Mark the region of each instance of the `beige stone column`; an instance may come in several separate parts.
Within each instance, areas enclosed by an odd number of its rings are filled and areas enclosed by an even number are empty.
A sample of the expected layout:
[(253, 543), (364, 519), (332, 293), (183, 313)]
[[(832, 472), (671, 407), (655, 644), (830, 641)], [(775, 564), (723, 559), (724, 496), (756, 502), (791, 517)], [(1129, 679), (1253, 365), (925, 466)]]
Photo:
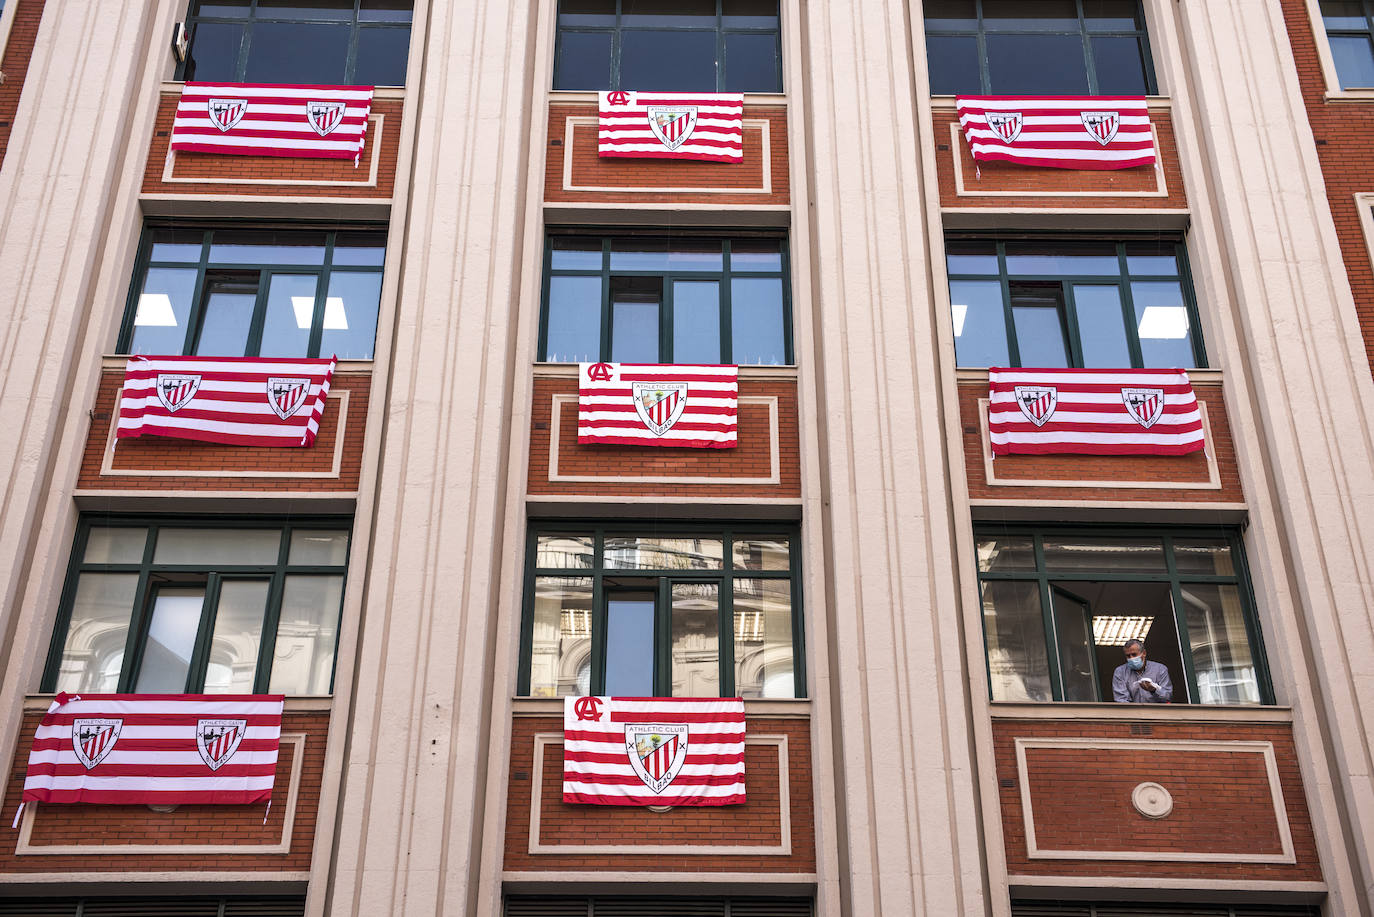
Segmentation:
[(506, 436), (514, 362), (512, 348), (528, 154), (530, 5), (462, 1), (433, 4), (424, 27), (411, 40), (424, 43), (423, 71), (410, 80), (418, 119), (405, 231), (389, 243), (405, 246), (375, 509), (374, 532), (353, 690), (352, 712), (327, 909), (331, 915), (474, 915), (481, 846), (501, 839), (482, 837), (489, 732), (491, 645), (498, 599), (505, 489)]
[(907, 4), (894, 0), (867, 0), (861, 3), (805, 5), (803, 45), (810, 140), (806, 170), (812, 209), (806, 216), (813, 242), (814, 352), (798, 359), (815, 362), (829, 587), (822, 601), (830, 639), (830, 681), (816, 686), (820, 700), (833, 706), (837, 787), (817, 786), (817, 793), (836, 792), (843, 894), (853, 915), (978, 915), (986, 912), (953, 543), (933, 302), (926, 254), (929, 250)]

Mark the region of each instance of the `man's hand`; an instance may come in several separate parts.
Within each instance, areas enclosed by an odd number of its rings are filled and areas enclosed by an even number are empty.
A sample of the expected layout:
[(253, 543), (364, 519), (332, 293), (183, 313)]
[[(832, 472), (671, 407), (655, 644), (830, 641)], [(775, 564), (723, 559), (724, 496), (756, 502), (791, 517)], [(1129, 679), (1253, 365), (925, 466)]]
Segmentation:
[(1151, 680), (1147, 678), (1142, 678), (1139, 684), (1152, 693), (1155, 693), (1157, 689), (1157, 685)]

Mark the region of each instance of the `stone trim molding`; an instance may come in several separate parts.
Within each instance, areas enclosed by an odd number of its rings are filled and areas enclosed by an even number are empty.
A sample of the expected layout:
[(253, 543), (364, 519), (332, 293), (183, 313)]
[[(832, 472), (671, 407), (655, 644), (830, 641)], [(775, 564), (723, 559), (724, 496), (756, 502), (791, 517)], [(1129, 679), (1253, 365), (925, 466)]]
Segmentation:
[[(597, 117), (569, 115), (565, 117), (564, 150), (562, 176), (562, 190), (571, 192), (644, 193), (722, 194), (751, 194), (770, 195), (773, 190), (771, 163), (771, 123), (768, 119), (742, 118), (742, 130), (756, 129), (760, 131), (762, 138), (761, 184), (757, 187), (723, 187), (665, 186), (660, 187), (580, 185), (573, 183), (573, 166), (574, 130), (578, 127), (598, 127)], [(664, 205), (655, 204), (660, 208)]]

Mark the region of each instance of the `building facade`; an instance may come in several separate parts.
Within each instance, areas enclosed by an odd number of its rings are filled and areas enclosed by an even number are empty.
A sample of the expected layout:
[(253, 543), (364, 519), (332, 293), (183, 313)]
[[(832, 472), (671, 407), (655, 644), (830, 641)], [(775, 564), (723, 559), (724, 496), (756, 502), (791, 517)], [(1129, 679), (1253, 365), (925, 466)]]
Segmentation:
[[(271, 692), (287, 695), (273, 806), (28, 806), (0, 844), (0, 914), (627, 915), (1374, 915), (1374, 4), (1367, 0), (663, 0), (463, 0), (4, 0), (0, 29), (0, 353), (5, 354), (0, 410), (0, 749), (10, 762), (5, 814), (18, 810), (33, 733), (55, 693)], [(743, 807), (649, 809), (566, 805), (561, 796), (564, 695), (743, 696), (749, 800)], [(1207, 449), (1182, 456), (992, 455), (988, 421), (989, 366), (1186, 367), (1199, 401)], [(154, 438), (115, 442), (120, 391), (129, 354), (339, 357), (315, 445), (283, 450)], [(377, 86), (359, 162), (172, 151), (176, 106), (185, 80)], [(957, 121), (955, 94), (1147, 96), (1157, 164), (1118, 171), (1070, 171), (974, 161)], [(728, 451), (578, 444), (579, 361), (738, 364), (740, 443)], [(732, 165), (597, 156), (597, 90), (743, 91), (743, 161)], [(1173, 676), (1172, 704), (1113, 704), (1112, 673), (1136, 635)]]

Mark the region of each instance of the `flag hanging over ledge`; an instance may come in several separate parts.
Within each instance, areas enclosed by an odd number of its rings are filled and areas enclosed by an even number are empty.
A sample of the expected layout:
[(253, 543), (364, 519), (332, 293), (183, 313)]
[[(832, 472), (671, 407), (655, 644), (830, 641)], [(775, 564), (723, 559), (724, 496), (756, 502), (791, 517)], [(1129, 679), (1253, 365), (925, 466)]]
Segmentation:
[(579, 365), (579, 396), (578, 443), (715, 448), (734, 448), (737, 444), (738, 368), (734, 365), (585, 363)]
[(992, 451), (995, 455), (1067, 453), (1104, 455), (1127, 454), (1183, 455), (1206, 447), (1198, 402), (1186, 371), (1179, 369), (990, 369), (989, 424)]
[(133, 356), (127, 363), (117, 427), (117, 438), (155, 435), (234, 445), (308, 447), (315, 441), (336, 362), (335, 358), (321, 359)]
[(279, 750), (284, 695), (174, 695), (140, 694), (78, 695), (58, 694), (38, 728), (29, 758), (22, 800), (49, 803), (150, 804), (247, 804), (271, 798)]
[(743, 94), (604, 91), (599, 93), (599, 157), (616, 157), (682, 159), (737, 163), (743, 161), (742, 134)]
[(563, 802), (631, 806), (668, 805), (709, 806), (745, 803), (745, 712), (742, 698), (643, 698), (586, 696), (565, 698)]
[(1080, 96), (1074, 97), (960, 96), (955, 100), (960, 122), (975, 161), (1006, 161), (1025, 165), (1070, 169), (1103, 170), (1121, 169), (1154, 164), (1156, 156), (1145, 97)]
[(375, 88), (369, 86), (290, 85), (186, 82), (174, 120), (170, 146), (172, 150), (230, 154), (309, 158), (353, 159), (357, 165), (363, 146)]

